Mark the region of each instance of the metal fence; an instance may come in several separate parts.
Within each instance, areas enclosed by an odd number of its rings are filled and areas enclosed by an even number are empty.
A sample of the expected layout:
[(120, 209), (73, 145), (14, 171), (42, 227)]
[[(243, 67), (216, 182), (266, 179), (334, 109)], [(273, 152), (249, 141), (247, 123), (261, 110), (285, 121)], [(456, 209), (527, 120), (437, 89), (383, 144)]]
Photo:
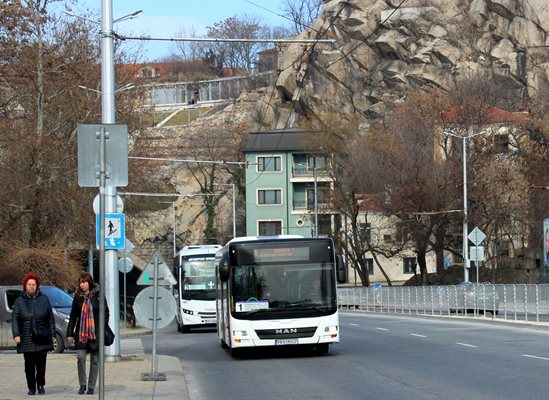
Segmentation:
[(431, 286), (379, 287), (362, 287), (338, 288), (338, 302), (340, 310), (356, 310), (385, 313), (427, 315), (477, 317), (530, 322), (549, 322), (549, 285), (545, 284), (534, 285), (528, 284), (478, 284), (465, 285)]

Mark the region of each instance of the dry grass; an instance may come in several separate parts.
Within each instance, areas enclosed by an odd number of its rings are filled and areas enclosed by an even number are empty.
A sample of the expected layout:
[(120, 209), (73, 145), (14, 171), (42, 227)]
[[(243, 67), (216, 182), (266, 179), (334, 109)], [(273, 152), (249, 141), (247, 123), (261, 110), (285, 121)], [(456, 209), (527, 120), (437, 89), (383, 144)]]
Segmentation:
[(4, 244), (0, 250), (0, 284), (5, 285), (18, 284), (22, 284), (22, 279), (25, 274), (32, 271), (38, 274), (42, 280), (42, 284), (55, 286), (65, 289), (74, 289), (77, 285), (78, 279), (80, 274), (83, 270), (82, 263), (76, 254), (58, 245), (47, 245), (32, 247), (19, 243), (11, 243), (8, 246)]

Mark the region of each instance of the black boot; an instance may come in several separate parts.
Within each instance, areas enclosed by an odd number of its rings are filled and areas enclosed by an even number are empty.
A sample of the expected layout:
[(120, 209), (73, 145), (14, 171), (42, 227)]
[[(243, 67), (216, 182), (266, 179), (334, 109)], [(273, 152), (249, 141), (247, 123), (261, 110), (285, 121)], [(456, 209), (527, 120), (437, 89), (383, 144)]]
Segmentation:
[(87, 393), (89, 395), (93, 395), (94, 393), (94, 388), (88, 388)]
[(78, 392), (79, 395), (83, 395), (85, 393), (86, 389), (86, 385), (81, 385)]
[(37, 388), (38, 394), (42, 395), (45, 394), (45, 389), (43, 385), (38, 385)]

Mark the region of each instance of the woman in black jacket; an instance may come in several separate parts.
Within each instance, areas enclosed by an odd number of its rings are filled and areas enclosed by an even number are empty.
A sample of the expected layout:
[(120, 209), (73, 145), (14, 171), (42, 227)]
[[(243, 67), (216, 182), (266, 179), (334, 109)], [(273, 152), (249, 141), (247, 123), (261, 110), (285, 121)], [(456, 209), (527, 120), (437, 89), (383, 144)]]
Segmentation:
[[(47, 296), (43, 295), (39, 289), (40, 283), (40, 276), (30, 271), (23, 279), (23, 286), (24, 292), (15, 300), (12, 312), (12, 334), (17, 347), (17, 353), (24, 353), (25, 371), (29, 395), (35, 395), (37, 388), (40, 395), (44, 393), (47, 352), (53, 349), (53, 339), (55, 335), (55, 321), (51, 305)], [(41, 335), (33, 335), (33, 331)]]
[[(72, 305), (67, 331), (67, 337), (70, 344), (74, 342), (77, 350), (77, 364), (79, 384), (80, 386), (78, 394), (85, 394), (87, 384), (87, 394), (94, 394), (94, 390), (98, 375), (99, 349), (99, 339), (97, 335), (99, 326), (99, 310), (100, 296), (99, 285), (95, 284), (91, 275), (87, 273), (82, 273), (79, 280), (79, 285), (76, 291)], [(86, 354), (90, 353), (90, 369), (87, 383), (86, 381)], [(105, 321), (109, 320), (109, 312), (105, 301)]]

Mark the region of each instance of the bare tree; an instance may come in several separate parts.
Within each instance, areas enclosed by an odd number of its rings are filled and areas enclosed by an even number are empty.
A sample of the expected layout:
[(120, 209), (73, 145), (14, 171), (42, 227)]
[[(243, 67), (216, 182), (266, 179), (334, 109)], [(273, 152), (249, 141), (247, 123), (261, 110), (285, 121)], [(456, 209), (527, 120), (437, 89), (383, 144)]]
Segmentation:
[[(184, 60), (201, 60), (204, 56), (204, 46), (202, 42), (184, 41), (175, 42), (175, 55), (177, 55), (179, 59)], [(176, 34), (178, 37), (185, 38), (200, 38), (194, 26), (186, 28), (187, 27), (180, 27)]]
[[(100, 99), (97, 93), (80, 87), (97, 89), (100, 81), (98, 28), (85, 22), (63, 19), (48, 13), (49, 0), (30, 0), (18, 2), (4, 2), (0, 4), (0, 118), (0, 164), (0, 178), (6, 184), (0, 194), (0, 245), (8, 249), (17, 247), (5, 244), (13, 240), (20, 242), (18, 246), (37, 250), (45, 248), (63, 252), (66, 247), (85, 248), (93, 239), (91, 202), (95, 193), (79, 188), (77, 183), (76, 128), (79, 123), (96, 123), (100, 118)], [(129, 117), (128, 107), (136, 107), (134, 102), (120, 102), (118, 111)], [(129, 128), (136, 126), (128, 119)]]
[[(254, 64), (256, 60), (258, 52), (266, 48), (266, 44), (262, 43), (244, 42), (232, 42), (228, 43), (216, 42), (208, 46), (206, 51), (208, 51), (215, 57), (216, 65), (233, 69), (241, 68), (250, 71), (254, 69)], [(257, 39), (269, 37), (270, 33), (269, 28), (262, 24), (260, 18), (246, 15), (241, 15), (228, 18), (207, 28), (207, 37), (214, 38), (245, 39)]]
[(283, 6), (283, 12), (292, 22), (291, 32), (293, 36), (298, 34), (311, 25), (321, 12), (323, 5), (323, 0), (286, 0)]

